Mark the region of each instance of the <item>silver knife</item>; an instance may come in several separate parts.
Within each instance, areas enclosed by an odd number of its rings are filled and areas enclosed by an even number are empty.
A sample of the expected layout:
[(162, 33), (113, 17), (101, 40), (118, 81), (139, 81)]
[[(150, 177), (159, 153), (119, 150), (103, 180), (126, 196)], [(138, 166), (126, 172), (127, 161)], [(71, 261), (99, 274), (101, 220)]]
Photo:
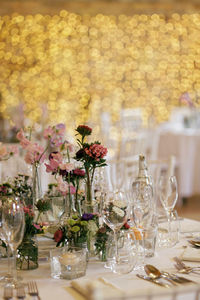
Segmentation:
[(151, 282), (162, 287), (164, 287), (168, 288), (171, 287), (167, 284), (165, 284), (163, 283), (158, 281), (158, 280), (150, 278), (150, 277), (138, 274), (136, 274), (137, 277), (144, 280)]

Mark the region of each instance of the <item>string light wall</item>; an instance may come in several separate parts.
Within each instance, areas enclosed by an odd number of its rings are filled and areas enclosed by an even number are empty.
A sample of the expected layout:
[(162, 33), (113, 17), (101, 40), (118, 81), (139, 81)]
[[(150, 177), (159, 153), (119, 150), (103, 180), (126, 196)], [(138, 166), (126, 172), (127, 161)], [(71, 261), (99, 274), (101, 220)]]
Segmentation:
[(199, 106), (200, 88), (200, 14), (172, 14), (170, 18), (163, 15), (135, 15), (131, 16), (123, 15), (116, 16), (112, 15), (108, 16), (100, 14), (94, 16), (86, 15), (82, 16), (62, 10), (59, 15), (52, 16), (39, 14), (33, 15), (22, 15), (14, 14), (0, 17), (0, 91), (1, 95), (0, 112), (4, 117), (12, 119), (13, 114), (21, 108), (26, 118), (36, 122), (44, 121), (49, 123), (63, 121), (70, 127), (89, 121), (98, 124), (101, 112), (106, 111), (111, 113), (113, 121), (117, 120), (121, 109), (139, 107), (143, 108), (143, 115), (144, 123), (147, 123), (149, 117), (153, 115), (158, 123), (167, 119), (172, 108), (178, 105), (181, 94), (188, 92), (195, 105)]

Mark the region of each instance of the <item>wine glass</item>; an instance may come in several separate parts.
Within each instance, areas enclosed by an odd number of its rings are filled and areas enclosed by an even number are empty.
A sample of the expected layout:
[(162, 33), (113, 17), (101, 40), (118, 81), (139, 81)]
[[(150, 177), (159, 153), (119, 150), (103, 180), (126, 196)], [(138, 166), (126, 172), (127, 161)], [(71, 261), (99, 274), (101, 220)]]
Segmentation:
[[(118, 235), (119, 231), (123, 225), (127, 222), (129, 215), (129, 203), (127, 195), (124, 192), (116, 190), (118, 191), (111, 192), (107, 192), (105, 195), (104, 201), (102, 203), (102, 210), (101, 215), (103, 220), (106, 225), (110, 227), (113, 232), (114, 236), (115, 253), (114, 262), (115, 264), (119, 264), (118, 242)], [(112, 268), (113, 272), (117, 272), (117, 268), (115, 267), (116, 268)]]
[(142, 181), (134, 181), (132, 185), (131, 196), (130, 194), (131, 200), (131, 220), (133, 228), (134, 234), (136, 235), (137, 245), (138, 257), (140, 258), (138, 262), (138, 267), (137, 265), (136, 269), (142, 269), (143, 271), (143, 267), (145, 262), (145, 251), (144, 234), (145, 230), (151, 226), (154, 215), (154, 211), (152, 205), (152, 196), (153, 194), (152, 185)]
[(168, 246), (171, 246), (172, 244), (171, 233), (171, 221), (172, 213), (176, 204), (178, 197), (177, 181), (175, 176), (161, 176), (158, 184), (158, 188), (160, 200), (167, 215), (168, 222), (169, 234)]
[(24, 233), (25, 222), (24, 215), (23, 207), (20, 203), (18, 198), (16, 197), (9, 197), (6, 201), (3, 206), (2, 215), (2, 228), (5, 239), (5, 242), (8, 248), (8, 257), (10, 250), (9, 252), (10, 249), (13, 257), (13, 264), (11, 270), (11, 277), (8, 283), (10, 285), (16, 288), (18, 281), (16, 267), (16, 255), (17, 249), (20, 244), (22, 241)]

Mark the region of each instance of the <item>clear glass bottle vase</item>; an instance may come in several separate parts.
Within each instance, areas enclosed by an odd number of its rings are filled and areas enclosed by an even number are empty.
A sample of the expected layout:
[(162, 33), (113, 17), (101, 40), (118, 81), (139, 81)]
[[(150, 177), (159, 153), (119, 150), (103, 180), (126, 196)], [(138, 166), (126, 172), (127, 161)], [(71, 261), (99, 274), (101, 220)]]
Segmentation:
[(37, 202), (42, 196), (42, 192), (41, 179), (41, 175), (40, 164), (35, 164), (34, 166), (33, 164), (32, 171), (33, 188), (32, 195), (33, 203), (33, 209)]

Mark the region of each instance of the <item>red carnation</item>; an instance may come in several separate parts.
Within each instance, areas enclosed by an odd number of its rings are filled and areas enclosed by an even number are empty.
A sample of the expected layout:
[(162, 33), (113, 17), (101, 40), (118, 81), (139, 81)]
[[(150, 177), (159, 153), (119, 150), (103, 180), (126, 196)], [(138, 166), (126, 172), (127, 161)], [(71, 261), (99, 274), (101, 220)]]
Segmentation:
[(124, 226), (126, 229), (129, 229), (130, 227), (128, 223), (125, 223)]
[(57, 241), (57, 243), (61, 241), (63, 236), (63, 231), (60, 229), (58, 229), (54, 234), (54, 239), (56, 243)]
[(80, 135), (85, 136), (90, 135), (92, 132), (92, 130), (89, 126), (85, 125), (79, 125), (76, 130)]
[(74, 169), (73, 172), (75, 175), (84, 177), (85, 175), (85, 171), (82, 169), (76, 168), (78, 169)]

